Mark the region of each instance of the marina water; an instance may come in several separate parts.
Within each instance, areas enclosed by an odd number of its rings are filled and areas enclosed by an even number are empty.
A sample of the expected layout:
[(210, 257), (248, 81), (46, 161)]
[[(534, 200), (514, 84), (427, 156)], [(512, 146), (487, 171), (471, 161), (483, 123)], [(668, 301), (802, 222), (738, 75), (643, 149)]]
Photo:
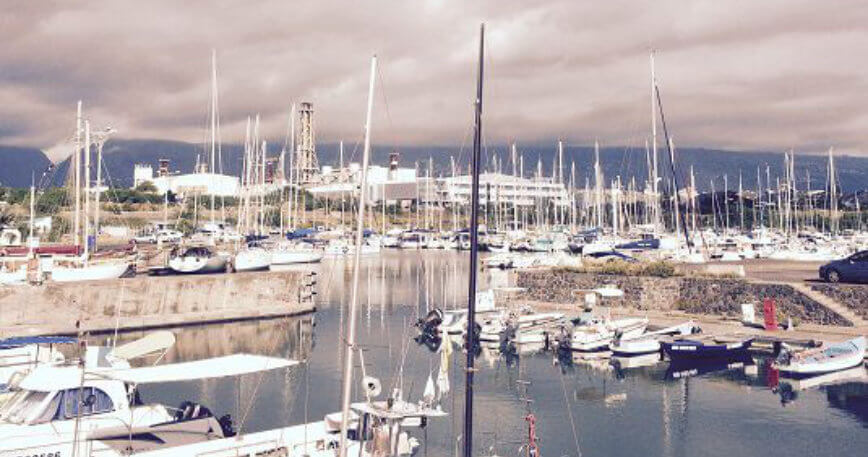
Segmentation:
[[(868, 382), (856, 381), (795, 391), (768, 368), (768, 360), (759, 358), (717, 367), (669, 367), (668, 362), (643, 361), (650, 365), (626, 369), (637, 362), (558, 360), (553, 353), (534, 348), (506, 356), (495, 350), (483, 349), (477, 359), (475, 448), (479, 455), (524, 455), (527, 432), (526, 414), (534, 413), (542, 455), (623, 456), (862, 456), (868, 446)], [(338, 258), (308, 268), (318, 271), (317, 313), (300, 317), (175, 328), (177, 342), (163, 361), (177, 362), (238, 353), (255, 353), (295, 359), (304, 362), (297, 367), (234, 378), (143, 387), (143, 399), (173, 405), (189, 399), (210, 407), (216, 415), (231, 414), (240, 433), (323, 419), (324, 415), (339, 410), (342, 327), (350, 291), (351, 261)], [(412, 340), (417, 331), (411, 325), (429, 309), (463, 307), (467, 284), (467, 254), (441, 251), (414, 252), (392, 251), (362, 261), (359, 337), (364, 350), (365, 372), (380, 379), (385, 392), (402, 383), (405, 398), (415, 401), (421, 397), (428, 375), (436, 378), (442, 354)], [(456, 343), (450, 361), (450, 392), (441, 402), (450, 417), (429, 422), (417, 456), (454, 456), (460, 451), (464, 363), (460, 345)], [(489, 270), (482, 273), (483, 287), (492, 281)], [(121, 334), (122, 341), (138, 338), (142, 333)]]

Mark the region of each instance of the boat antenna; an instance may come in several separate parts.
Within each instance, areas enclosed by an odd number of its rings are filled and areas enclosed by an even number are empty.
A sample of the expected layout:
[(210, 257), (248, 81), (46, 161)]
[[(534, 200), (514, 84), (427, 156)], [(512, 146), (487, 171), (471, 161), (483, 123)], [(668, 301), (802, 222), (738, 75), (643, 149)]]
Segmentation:
[[(679, 191), (680, 187), (679, 178), (675, 168), (675, 159), (665, 119), (659, 88), (655, 80), (654, 90), (660, 115), (661, 124), (665, 138), (665, 142), (669, 158), (670, 167), (675, 187), (675, 202), (676, 206), (680, 206), (680, 196)], [(692, 252), (689, 234), (689, 230), (687, 226), (685, 216), (683, 211), (678, 211), (681, 225), (685, 240), (688, 252)]]
[(468, 316), (465, 403), (465, 413), (463, 438), (464, 442), (464, 457), (473, 457), (472, 446), (473, 412), (474, 349), (476, 344), (475, 311), (477, 276), (478, 238), (478, 222), (480, 157), (482, 126), (484, 36), (485, 26), (483, 22), (480, 27), (479, 56), (477, 78), (477, 91), (475, 103), (474, 132), (472, 159), (472, 175), (470, 229), (470, 256), (468, 302)]
[(377, 64), (377, 58), (375, 54), (371, 60), (371, 69), (366, 117), (363, 155), (361, 167), (361, 174), (355, 240), (355, 254), (353, 260), (353, 269), (352, 292), (347, 327), (346, 354), (344, 358), (342, 404), (342, 409), (339, 457), (347, 457), (347, 434), (349, 423), (349, 414), (350, 400), (352, 393), (353, 352), (356, 348), (355, 334), (356, 329), (360, 268), (361, 248), (363, 241), (363, 232), (366, 202), (367, 186), (367, 174), (370, 152), (370, 139), (375, 77)]

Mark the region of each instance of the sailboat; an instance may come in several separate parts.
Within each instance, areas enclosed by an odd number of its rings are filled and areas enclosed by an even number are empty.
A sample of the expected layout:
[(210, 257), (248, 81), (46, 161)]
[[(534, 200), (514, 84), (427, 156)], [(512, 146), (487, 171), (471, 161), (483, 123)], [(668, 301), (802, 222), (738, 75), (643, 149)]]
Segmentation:
[[(82, 255), (70, 259), (52, 258), (51, 262), (44, 264), (44, 270), (50, 274), (50, 280), (57, 282), (71, 282), (110, 279), (119, 278), (131, 269), (130, 262), (125, 259), (112, 258), (98, 261), (94, 260), (90, 246), (94, 246), (98, 232), (99, 208), (99, 194), (101, 173), (97, 173), (95, 209), (95, 224), (91, 225), (91, 180), (90, 176), (92, 149), (93, 145), (89, 121), (82, 122), (81, 102), (79, 101), (77, 111), (77, 119), (75, 149), (72, 156), (72, 166), (74, 170), (75, 206), (75, 227), (74, 238), (76, 246), (80, 236), (84, 243)], [(108, 131), (101, 137), (95, 139), (98, 147), (97, 167), (101, 167), (102, 157), (102, 145), (107, 138)], [(81, 190), (84, 191), (84, 209), (80, 207)], [(83, 214), (84, 225), (78, 223)], [(81, 175), (82, 167), (84, 171), (83, 180)], [(85, 186), (81, 189), (82, 180)], [(81, 140), (84, 132), (83, 145)]]

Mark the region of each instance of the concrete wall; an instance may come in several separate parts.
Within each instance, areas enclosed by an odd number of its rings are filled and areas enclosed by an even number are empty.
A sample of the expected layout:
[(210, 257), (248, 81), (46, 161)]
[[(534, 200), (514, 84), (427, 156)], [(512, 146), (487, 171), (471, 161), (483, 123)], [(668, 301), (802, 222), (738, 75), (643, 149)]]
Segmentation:
[(0, 287), (0, 335), (7, 336), (27, 334), (74, 333), (76, 321), (80, 320), (84, 329), (90, 331), (112, 331), (118, 322), (120, 329), (130, 329), (191, 324), (204, 322), (297, 314), (313, 311), (312, 303), (299, 303), (299, 287), (308, 280), (304, 273), (293, 271), (192, 276), (142, 277), (105, 281), (70, 283), (49, 283), (39, 286)]
[(516, 285), (527, 289), (523, 298), (538, 301), (556, 303), (581, 303), (584, 295), (573, 295), (573, 290), (597, 288), (605, 284), (613, 284), (624, 291), (624, 297), (615, 299), (606, 299), (605, 303), (610, 306), (628, 307), (640, 310), (677, 310), (689, 313), (727, 316), (737, 318), (741, 316), (741, 303), (753, 303), (759, 305), (757, 309), (761, 310), (761, 303), (764, 298), (774, 298), (777, 308), (786, 315), (807, 323), (852, 326), (850, 321), (787, 285), (781, 284), (759, 284), (740, 279), (716, 279), (692, 277), (672, 277), (668, 278), (606, 275), (571, 272), (566, 270), (542, 270), (517, 272)]

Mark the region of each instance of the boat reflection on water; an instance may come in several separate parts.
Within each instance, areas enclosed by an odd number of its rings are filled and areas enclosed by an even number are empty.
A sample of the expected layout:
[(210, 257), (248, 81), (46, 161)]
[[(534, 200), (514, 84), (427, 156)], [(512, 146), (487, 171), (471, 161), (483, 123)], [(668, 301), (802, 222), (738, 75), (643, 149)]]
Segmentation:
[(621, 357), (615, 356), (611, 358), (610, 362), (616, 370), (620, 370), (653, 366), (663, 362), (659, 353), (651, 353), (647, 354), (629, 357)]
[(797, 379), (787, 379), (783, 380), (775, 387), (772, 390), (780, 396), (782, 405), (786, 405), (798, 399), (798, 392), (818, 388), (825, 388), (829, 397), (829, 401), (834, 405), (833, 398), (838, 398), (831, 393), (842, 391), (840, 387), (845, 385), (858, 386), (861, 391), (862, 402), (868, 406), (868, 383), (868, 374), (863, 366), (859, 366), (850, 369), (811, 377), (805, 377)]
[(826, 387), (827, 399), (831, 407), (845, 411), (860, 421), (864, 426), (868, 427), (868, 384), (865, 377), (864, 368), (858, 367), (864, 371), (860, 380), (856, 380), (852, 379), (842, 383), (833, 385)]
[(732, 358), (683, 360), (679, 360), (671, 362), (666, 372), (665, 379), (672, 380), (704, 375), (721, 372), (730, 372), (738, 370), (744, 373), (745, 369), (756, 365), (754, 360), (749, 354), (743, 354)]
[[(191, 326), (173, 330), (177, 342), (165, 355), (163, 359), (164, 363), (172, 363), (246, 353), (280, 356), (293, 360), (303, 361), (308, 359), (315, 345), (313, 329), (315, 325), (314, 314), (303, 316), (232, 323), (231, 325), (223, 324)], [(146, 332), (126, 332), (118, 335), (117, 344), (136, 340), (144, 336)], [(93, 337), (88, 343), (111, 346), (110, 335)], [(139, 364), (147, 364), (148, 360), (141, 360)]]

